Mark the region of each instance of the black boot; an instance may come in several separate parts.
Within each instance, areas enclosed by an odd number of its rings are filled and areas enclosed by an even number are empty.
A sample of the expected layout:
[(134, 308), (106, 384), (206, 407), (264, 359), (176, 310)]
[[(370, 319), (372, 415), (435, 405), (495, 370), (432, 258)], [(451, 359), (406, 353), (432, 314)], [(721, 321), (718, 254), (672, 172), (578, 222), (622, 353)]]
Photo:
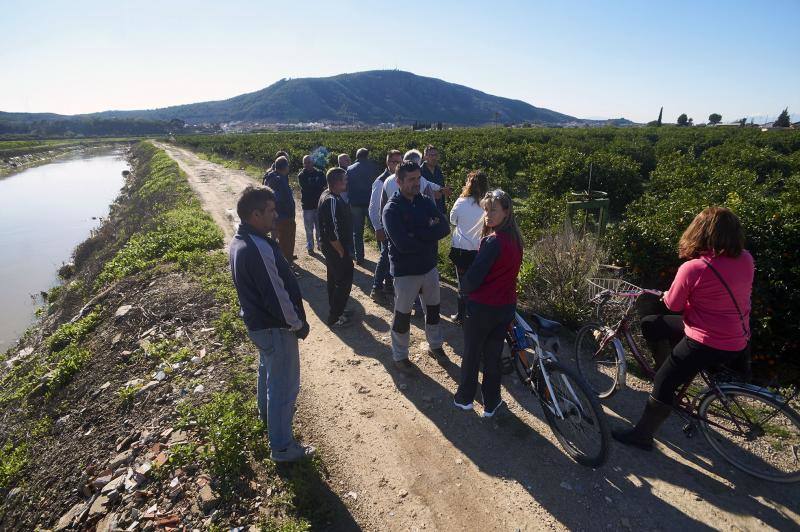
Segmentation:
[(630, 445), (645, 450), (652, 450), (653, 446), (653, 435), (668, 417), (672, 410), (671, 406), (661, 402), (649, 396), (642, 416), (636, 425), (632, 428), (612, 430), (612, 437), (623, 444)]
[(458, 305), (458, 309), (457, 314), (450, 316), (450, 319), (458, 325), (462, 325), (465, 317), (465, 309), (466, 305), (465, 300), (462, 296), (459, 296), (457, 301)]
[(672, 352), (672, 347), (669, 340), (662, 339), (657, 341), (649, 341), (648, 343), (655, 362), (654, 370), (658, 371), (665, 361), (668, 359)]

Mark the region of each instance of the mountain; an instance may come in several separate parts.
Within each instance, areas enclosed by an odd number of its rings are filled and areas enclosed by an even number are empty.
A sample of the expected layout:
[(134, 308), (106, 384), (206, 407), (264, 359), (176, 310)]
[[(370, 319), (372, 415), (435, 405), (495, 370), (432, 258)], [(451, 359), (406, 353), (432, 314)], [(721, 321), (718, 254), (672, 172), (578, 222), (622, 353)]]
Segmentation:
[[(79, 116), (106, 119), (182, 120), (189, 123), (228, 122), (236, 121), (269, 123), (332, 122), (375, 124), (391, 122), (405, 124), (415, 122), (442, 122), (454, 125), (479, 125), (493, 123), (518, 123), (555, 124), (581, 121), (576, 118), (547, 109), (539, 108), (522, 101), (495, 96), (464, 86), (396, 70), (377, 70), (319, 78), (284, 79), (256, 92), (241, 95), (225, 100), (197, 103), (150, 110), (124, 111), (108, 111)], [(20, 120), (25, 113), (4, 113), (0, 118)], [(41, 116), (29, 120), (42, 120)]]

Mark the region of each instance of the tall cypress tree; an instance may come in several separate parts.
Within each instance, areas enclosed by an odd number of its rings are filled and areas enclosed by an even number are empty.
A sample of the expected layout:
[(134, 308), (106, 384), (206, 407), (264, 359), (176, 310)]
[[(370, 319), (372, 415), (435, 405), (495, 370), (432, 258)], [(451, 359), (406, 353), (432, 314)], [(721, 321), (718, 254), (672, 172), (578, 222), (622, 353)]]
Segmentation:
[(773, 127), (790, 127), (791, 124), (790, 119), (788, 112), (788, 106), (781, 113), (777, 119), (773, 124)]
[(662, 123), (663, 109), (663, 105), (660, 110), (659, 115), (657, 121), (657, 126), (661, 127)]

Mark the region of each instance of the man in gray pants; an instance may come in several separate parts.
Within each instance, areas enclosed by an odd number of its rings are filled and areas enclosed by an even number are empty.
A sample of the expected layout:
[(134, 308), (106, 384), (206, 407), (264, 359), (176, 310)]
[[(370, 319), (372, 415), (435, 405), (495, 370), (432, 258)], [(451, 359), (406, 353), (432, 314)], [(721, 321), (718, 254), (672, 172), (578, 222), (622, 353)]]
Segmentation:
[(396, 177), (399, 189), (387, 202), (382, 215), (384, 229), (388, 240), (390, 271), (394, 278), (395, 296), (395, 313), (392, 328), (392, 350), (396, 368), (406, 373), (413, 372), (415, 367), (408, 359), (409, 350), (411, 309), (415, 298), (421, 291), (425, 312), (425, 332), (429, 347), (428, 354), (441, 362), (447, 359), (442, 346), (443, 341), (440, 326), (440, 281), (436, 266), (438, 258), (438, 241), (450, 234), (448, 221), (431, 200), (420, 194), (420, 167), (416, 162), (406, 161), (397, 168)]

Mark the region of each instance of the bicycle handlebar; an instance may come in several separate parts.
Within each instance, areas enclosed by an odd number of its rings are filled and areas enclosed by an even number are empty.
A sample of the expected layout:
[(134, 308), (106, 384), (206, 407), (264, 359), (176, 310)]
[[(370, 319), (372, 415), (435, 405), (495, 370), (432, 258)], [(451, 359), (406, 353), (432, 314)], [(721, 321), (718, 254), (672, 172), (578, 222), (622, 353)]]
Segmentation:
[(609, 290), (604, 290), (598, 294), (598, 295), (591, 299), (592, 301), (602, 299), (607, 299), (613, 296), (631, 298), (637, 298), (645, 294), (653, 295), (659, 297), (663, 295), (663, 291), (652, 289), (642, 289), (640, 290), (617, 291)]

